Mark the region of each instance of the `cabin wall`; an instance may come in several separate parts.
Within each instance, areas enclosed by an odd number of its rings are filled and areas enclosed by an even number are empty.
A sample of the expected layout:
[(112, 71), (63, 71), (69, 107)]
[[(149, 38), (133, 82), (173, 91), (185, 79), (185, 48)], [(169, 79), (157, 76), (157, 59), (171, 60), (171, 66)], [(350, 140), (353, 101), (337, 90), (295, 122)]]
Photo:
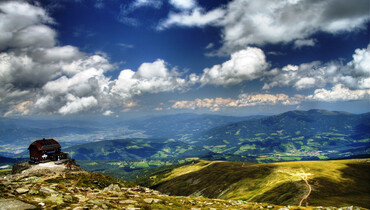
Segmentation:
[(42, 159), (42, 153), (38, 151), (36, 147), (31, 147), (29, 151), (30, 151), (30, 160), (35, 161), (41, 161)]

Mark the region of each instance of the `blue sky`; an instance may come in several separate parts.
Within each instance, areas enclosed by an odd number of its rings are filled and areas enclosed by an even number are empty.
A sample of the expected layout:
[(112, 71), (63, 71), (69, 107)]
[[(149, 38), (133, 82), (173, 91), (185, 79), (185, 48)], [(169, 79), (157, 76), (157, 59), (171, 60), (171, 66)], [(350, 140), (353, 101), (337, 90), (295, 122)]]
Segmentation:
[(370, 13), (368, 0), (347, 1), (343, 0), (310, 1), (300, 0), (262, 1), (241, 0), (219, 1), (192, 0), (81, 0), (45, 1), (19, 1), (0, 1), (0, 4), (0, 112), (1, 116), (42, 116), (55, 115), (64, 116), (81, 115), (104, 116), (119, 116), (189, 112), (239, 115), (280, 113), (288, 110), (320, 108), (361, 113), (370, 111), (370, 50), (369, 43)]

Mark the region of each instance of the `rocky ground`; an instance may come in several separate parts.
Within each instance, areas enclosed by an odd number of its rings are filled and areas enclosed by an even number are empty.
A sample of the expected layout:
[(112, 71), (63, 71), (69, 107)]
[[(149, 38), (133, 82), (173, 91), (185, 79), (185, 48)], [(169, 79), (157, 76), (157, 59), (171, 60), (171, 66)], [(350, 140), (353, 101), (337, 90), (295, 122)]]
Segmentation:
[(137, 186), (131, 183), (116, 179), (97, 173), (90, 173), (80, 169), (73, 161), (61, 163), (52, 162), (35, 165), (21, 164), (14, 167), (13, 174), (2, 175), (0, 178), (0, 209), (108, 209), (211, 209), (278, 209), (282, 210), (295, 209), (339, 209), (346, 210), (363, 209), (351, 206), (339, 208), (331, 207), (299, 207), (271, 205), (262, 203), (253, 203), (244, 201), (209, 199), (198, 197), (189, 197), (169, 196), (148, 188)]

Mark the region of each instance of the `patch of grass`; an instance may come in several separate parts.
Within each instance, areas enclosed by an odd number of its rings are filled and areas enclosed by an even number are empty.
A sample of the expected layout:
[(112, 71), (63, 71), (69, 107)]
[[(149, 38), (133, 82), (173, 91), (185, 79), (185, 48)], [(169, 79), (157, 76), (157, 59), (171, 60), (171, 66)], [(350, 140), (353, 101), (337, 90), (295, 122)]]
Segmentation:
[(11, 174), (12, 170), (13, 169), (3, 169), (1, 170), (0, 171), (0, 176), (8, 175)]
[[(369, 208), (370, 200), (370, 166), (369, 159), (362, 159), (360, 160), (311, 161), (286, 162), (263, 164), (258, 164), (216, 161), (212, 162), (208, 161), (201, 161), (196, 164), (187, 165), (168, 171), (157, 180), (154, 187), (158, 190), (171, 195), (182, 195), (184, 196), (193, 195), (216, 198), (242, 200), (275, 203), (273, 204), (297, 205), (309, 190), (304, 181), (305, 178), (312, 187), (312, 192), (307, 201), (305, 200), (309, 205), (336, 206), (356, 205), (362, 207)], [(289, 160), (297, 157), (281, 157)]]

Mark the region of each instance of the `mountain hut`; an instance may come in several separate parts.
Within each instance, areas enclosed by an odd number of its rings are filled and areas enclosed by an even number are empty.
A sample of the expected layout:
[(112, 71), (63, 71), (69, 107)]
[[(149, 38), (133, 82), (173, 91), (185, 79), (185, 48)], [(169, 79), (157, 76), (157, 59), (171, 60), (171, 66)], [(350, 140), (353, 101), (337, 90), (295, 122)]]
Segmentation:
[(61, 146), (56, 140), (52, 139), (47, 139), (43, 138), (45, 139), (35, 141), (30, 145), (28, 149), (30, 153), (30, 161), (36, 163), (42, 162), (55, 161), (65, 159), (69, 158), (68, 157), (67, 153), (61, 152)]

